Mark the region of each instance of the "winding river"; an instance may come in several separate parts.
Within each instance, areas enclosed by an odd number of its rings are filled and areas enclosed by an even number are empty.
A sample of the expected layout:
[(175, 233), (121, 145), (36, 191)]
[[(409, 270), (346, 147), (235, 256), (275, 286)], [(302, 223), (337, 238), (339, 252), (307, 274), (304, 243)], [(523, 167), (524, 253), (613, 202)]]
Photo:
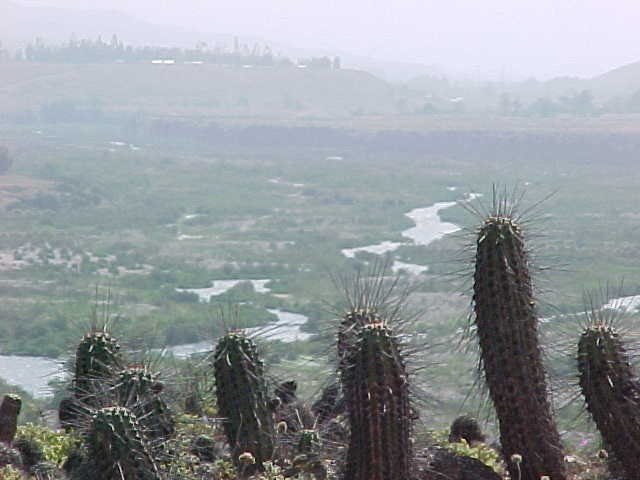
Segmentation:
[[(392, 252), (404, 245), (418, 245), (425, 246), (449, 234), (457, 232), (461, 229), (458, 225), (443, 221), (440, 216), (440, 212), (458, 204), (458, 202), (439, 202), (429, 206), (414, 209), (404, 214), (414, 222), (414, 226), (401, 232), (401, 235), (409, 240), (405, 242), (384, 241), (377, 244), (341, 250), (342, 254), (349, 258), (354, 258), (358, 252), (363, 252), (381, 255)], [(428, 266), (401, 262), (396, 260), (392, 267), (394, 271), (404, 270), (416, 275), (428, 270)], [(482, 195), (477, 193), (471, 193), (466, 196), (465, 201), (471, 201)]]
[(231, 280), (213, 280), (210, 287), (200, 288), (176, 288), (176, 291), (192, 293), (198, 295), (200, 301), (207, 304), (213, 296), (217, 296), (222, 294), (239, 284), (243, 282), (251, 282), (255, 292), (261, 294), (270, 292), (270, 289), (266, 287), (266, 284), (272, 280), (268, 279), (260, 279), (256, 280), (242, 279), (235, 279)]
[[(247, 334), (267, 340), (279, 340), (286, 343), (308, 340), (312, 335), (301, 330), (301, 326), (308, 322), (308, 317), (301, 314), (275, 309), (266, 309), (271, 313), (277, 316), (278, 320), (259, 327), (254, 327), (245, 329)], [(207, 352), (212, 350), (212, 340), (204, 341), (167, 347), (166, 351), (178, 358), (186, 358), (194, 354)]]
[(14, 385), (18, 386), (37, 398), (41, 398), (51, 396), (52, 392), (48, 385), (49, 380), (64, 378), (63, 361), (44, 357), (8, 355), (0, 355), (0, 377), (8, 383)]
[[(404, 214), (414, 222), (414, 226), (402, 232), (402, 236), (406, 238), (407, 242), (398, 242), (384, 241), (379, 244), (341, 250), (346, 257), (354, 257), (357, 252), (368, 252), (378, 254), (392, 252), (403, 245), (425, 245), (461, 229), (457, 225), (442, 221), (439, 214), (443, 210), (454, 206), (458, 202), (439, 202), (427, 207), (414, 209)], [(58, 360), (40, 357), (5, 355), (0, 355), (0, 377), (12, 384), (18, 385), (38, 398), (52, 394), (47, 385), (48, 381), (62, 374), (62, 363)], [(265, 326), (249, 329), (250, 333), (266, 339), (290, 342), (308, 340), (311, 335), (301, 330), (301, 326), (309, 320), (303, 315), (276, 309), (268, 310), (277, 316), (278, 320)], [(214, 280), (210, 287), (197, 289), (178, 289), (182, 291), (196, 293), (202, 302), (208, 302), (212, 296), (220, 295), (245, 280), (236, 279), (232, 280)], [(195, 353), (209, 351), (213, 345), (208, 341), (175, 346), (166, 349), (178, 357), (186, 357)], [(427, 266), (396, 261), (393, 266), (394, 270), (404, 270), (417, 275), (427, 270)], [(256, 293), (270, 293), (266, 285), (270, 279), (251, 280)], [(473, 200), (478, 194), (469, 194), (466, 200)]]

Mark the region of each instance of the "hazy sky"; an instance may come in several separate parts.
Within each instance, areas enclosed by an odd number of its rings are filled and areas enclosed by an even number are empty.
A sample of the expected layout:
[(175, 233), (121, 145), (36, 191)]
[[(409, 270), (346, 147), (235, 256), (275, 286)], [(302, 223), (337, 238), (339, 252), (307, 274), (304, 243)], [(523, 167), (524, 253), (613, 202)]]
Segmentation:
[(323, 0), (37, 0), (15, 0), (20, 2), (70, 7), (117, 9), (155, 23), (171, 24), (207, 32), (251, 35), (296, 46), (326, 48), (388, 60), (412, 61), (440, 65), (450, 71), (499, 75), (502, 71), (507, 77), (567, 75), (590, 76), (614, 67), (640, 59), (640, 0)]

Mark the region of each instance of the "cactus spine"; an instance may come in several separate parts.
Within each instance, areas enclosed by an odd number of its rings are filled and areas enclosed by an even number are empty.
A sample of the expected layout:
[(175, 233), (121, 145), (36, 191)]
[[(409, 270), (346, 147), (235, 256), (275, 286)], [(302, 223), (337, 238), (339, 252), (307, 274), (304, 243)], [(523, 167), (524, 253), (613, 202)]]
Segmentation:
[(375, 315), (361, 314), (355, 343), (348, 342), (341, 359), (341, 378), (344, 388), (351, 433), (348, 447), (346, 468), (344, 478), (351, 480), (404, 480), (410, 477), (411, 446), (410, 442), (411, 420), (407, 374), (397, 341), (390, 328)]
[(89, 464), (84, 468), (91, 472), (91, 478), (98, 480), (110, 480), (120, 478), (148, 480), (160, 479), (157, 467), (151, 455), (143, 438), (139, 424), (134, 414), (125, 407), (106, 407), (94, 412), (91, 417), (91, 423), (87, 435), (86, 442), (89, 452)]
[(638, 478), (638, 459), (640, 455), (640, 389), (631, 369), (629, 356), (617, 332), (612, 326), (601, 323), (595, 323), (587, 327), (581, 335), (578, 346), (579, 383), (589, 411), (606, 444), (611, 448), (613, 456), (626, 472), (628, 478)]
[[(547, 396), (547, 387), (541, 352), (538, 342), (538, 323), (529, 268), (529, 260), (522, 231), (505, 202), (500, 202), (494, 214), (485, 219), (477, 235), (474, 281), (474, 301), (475, 321), (480, 347), (480, 359), (486, 381), (499, 421), (501, 443), (511, 477), (526, 480), (538, 480), (543, 474), (555, 480), (566, 479), (562, 447), (557, 429), (552, 417), (551, 406)], [(522, 459), (521, 463), (510, 461), (512, 457)]]
[(256, 460), (253, 466), (244, 466), (243, 473), (252, 473), (247, 470), (261, 469), (262, 463), (271, 458), (273, 451), (273, 420), (268, 405), (268, 395), (263, 365), (253, 341), (241, 332), (233, 331), (220, 338), (216, 346), (213, 359), (218, 410), (219, 414), (225, 418), (225, 433), (233, 453), (233, 459), (237, 467), (241, 467), (239, 455), (250, 452)]

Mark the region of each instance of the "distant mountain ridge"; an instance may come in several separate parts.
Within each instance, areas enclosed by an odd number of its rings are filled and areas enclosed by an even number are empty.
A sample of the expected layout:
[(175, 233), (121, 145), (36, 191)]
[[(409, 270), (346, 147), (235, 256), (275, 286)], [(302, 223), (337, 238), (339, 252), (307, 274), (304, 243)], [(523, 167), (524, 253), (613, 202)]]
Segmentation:
[(614, 69), (591, 78), (567, 77), (558, 77), (543, 81), (532, 79), (517, 82), (459, 81), (451, 80), (443, 76), (418, 76), (405, 83), (412, 91), (421, 92), (427, 96), (436, 96), (454, 99), (458, 98), (463, 99), (469, 105), (479, 105), (486, 104), (487, 99), (494, 103), (499, 101), (499, 96), (504, 94), (523, 102), (533, 102), (541, 98), (555, 99), (579, 94), (583, 92), (589, 92), (598, 103), (604, 103), (619, 99), (625, 100), (640, 93), (640, 60)]
[(193, 47), (199, 42), (220, 43), (232, 48), (236, 33), (242, 42), (251, 46), (255, 43), (270, 45), (275, 53), (281, 52), (286, 56), (294, 58), (298, 56), (341, 56), (344, 67), (365, 70), (388, 80), (402, 81), (421, 74), (434, 74), (439, 72), (436, 67), (415, 63), (380, 60), (351, 54), (347, 51), (328, 52), (321, 49), (300, 48), (294, 45), (286, 45), (249, 35), (245, 32), (201, 32), (168, 25), (156, 25), (117, 11), (93, 10), (82, 10), (37, 6), (25, 6), (10, 0), (0, 0), (0, 40), (11, 50), (24, 47), (39, 36), (47, 43), (67, 42), (73, 32), (78, 38), (95, 38), (100, 34), (105, 41), (115, 34), (127, 44), (181, 47)]
[(156, 25), (142, 21), (118, 11), (100, 10), (78, 10), (41, 6), (24, 6), (8, 0), (0, 0), (0, 39), (9, 46), (14, 48), (23, 47), (39, 36), (49, 43), (57, 43), (67, 41), (73, 33), (78, 37), (95, 38), (99, 35), (108, 39), (114, 34), (130, 43), (137, 44), (157, 43), (183, 47), (193, 47), (197, 41), (233, 41), (233, 36), (227, 35), (203, 34), (176, 27)]
[[(47, 43), (59, 43), (68, 41), (72, 33), (79, 38), (96, 38), (99, 34), (106, 41), (114, 34), (127, 44), (185, 47), (193, 47), (200, 41), (223, 44), (231, 48), (235, 37), (230, 33), (200, 32), (169, 25), (156, 25), (117, 11), (87, 9), (83, 10), (40, 6), (27, 6), (12, 0), (0, 0), (0, 40), (8, 50), (23, 48), (39, 36)], [(480, 89), (488, 85), (492, 88), (504, 91), (529, 102), (542, 97), (556, 97), (587, 89), (597, 97), (629, 96), (640, 89), (640, 61), (619, 67), (592, 78), (560, 77), (545, 81), (529, 80), (517, 82), (500, 82), (443, 80), (445, 76), (437, 67), (415, 63), (384, 61), (351, 54), (347, 51), (330, 52), (273, 43), (238, 32), (242, 43), (270, 44), (276, 54), (280, 51), (291, 58), (313, 55), (341, 56), (344, 67), (367, 71), (387, 81), (404, 83), (414, 91), (431, 93), (435, 90), (444, 96), (472, 98), (469, 90)]]

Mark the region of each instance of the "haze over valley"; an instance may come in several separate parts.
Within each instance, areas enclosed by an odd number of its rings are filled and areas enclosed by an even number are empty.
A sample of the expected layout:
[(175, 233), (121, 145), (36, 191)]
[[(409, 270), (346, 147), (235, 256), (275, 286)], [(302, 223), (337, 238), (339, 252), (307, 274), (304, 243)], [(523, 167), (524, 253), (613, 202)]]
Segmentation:
[[(607, 469), (596, 422), (586, 412), (579, 385), (577, 342), (598, 315), (581, 313), (591, 307), (628, 337), (632, 355), (640, 292), (640, 171), (640, 8), (634, 3), (523, 1), (517, 6), (503, 0), (436, 2), (401, 1), (295, 2), (290, 0), (221, 2), (33, 0), (0, 0), (0, 364), (1, 392), (16, 392), (24, 398), (19, 423), (36, 422), (38, 443), (60, 446), (47, 460), (56, 472), (78, 447), (81, 458), (68, 478), (85, 478), (95, 458), (86, 428), (115, 401), (120, 383), (103, 383), (105, 372), (80, 375), (82, 338), (112, 347), (111, 336), (119, 340), (121, 357), (109, 368), (157, 368), (163, 385), (152, 383), (152, 405), (161, 396), (175, 416), (161, 440), (149, 441), (149, 478), (245, 478), (263, 468), (261, 458), (240, 457), (222, 427), (208, 420), (225, 416), (219, 368), (233, 364), (230, 344), (243, 337), (243, 352), (262, 356), (250, 378), (265, 364), (265, 396), (253, 411), (268, 411), (277, 478), (347, 478), (342, 474), (355, 414), (331, 412), (331, 421), (302, 426), (281, 425), (289, 380), (297, 382), (296, 421), (302, 422), (312, 403), (336, 390), (335, 405), (345, 405), (354, 352), (371, 328), (382, 338), (390, 332), (407, 357), (389, 353), (371, 356), (385, 365), (409, 382), (411, 400), (396, 424), (411, 423), (411, 446), (440, 446), (481, 460), (496, 476), (514, 468), (493, 445), (507, 445), (494, 405), (480, 387), (494, 357), (477, 355), (484, 306), (517, 316), (485, 336), (518, 361), (524, 347), (506, 342), (508, 326), (535, 325), (515, 337), (538, 341), (518, 366), (535, 370), (543, 351), (542, 396), (526, 393), (552, 412), (570, 464), (567, 478), (588, 480)], [(447, 442), (451, 422), (464, 411), (479, 417), (489, 438), (480, 444)], [(294, 435), (317, 427), (319, 461), (295, 467)], [(344, 325), (373, 305), (383, 313), (351, 328)], [(480, 249), (495, 238), (486, 228), (499, 222), (495, 256)], [(64, 399), (77, 406), (73, 423), (64, 424)], [(498, 278), (516, 278), (485, 303), (481, 292), (497, 292)], [(530, 387), (508, 383), (505, 396)], [(414, 462), (437, 462), (426, 454)], [(21, 466), (24, 479), (37, 475)]]

